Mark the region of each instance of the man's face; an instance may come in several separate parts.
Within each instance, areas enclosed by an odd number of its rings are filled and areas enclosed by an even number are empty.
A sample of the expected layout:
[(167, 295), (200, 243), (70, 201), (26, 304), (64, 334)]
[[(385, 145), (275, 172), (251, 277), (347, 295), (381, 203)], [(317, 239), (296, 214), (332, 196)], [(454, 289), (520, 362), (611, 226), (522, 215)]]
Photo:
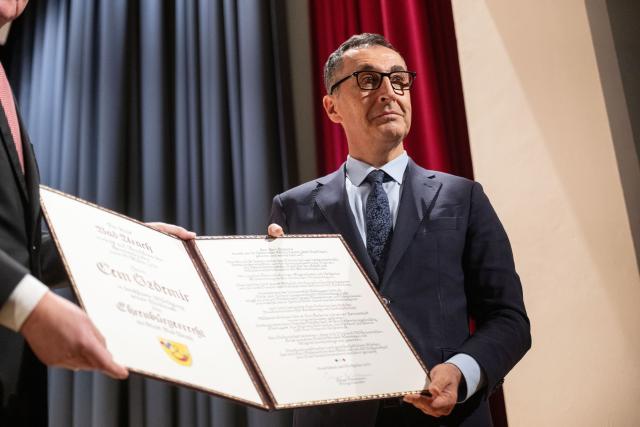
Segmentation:
[(23, 11), (27, 4), (28, 0), (0, 0), (0, 27), (9, 22), (17, 18)]
[[(408, 134), (411, 122), (411, 104), (409, 90), (405, 90), (400, 94), (394, 92), (388, 77), (383, 77), (379, 89), (364, 90), (359, 87), (355, 77), (351, 77), (334, 89), (333, 94), (325, 96), (323, 103), (329, 117), (334, 122), (343, 125), (351, 150), (383, 150), (397, 146)], [(397, 52), (382, 46), (372, 46), (364, 48), (350, 50), (344, 53), (342, 67), (337, 72), (333, 83), (357, 71), (373, 71), (386, 72), (407, 70), (404, 60)]]

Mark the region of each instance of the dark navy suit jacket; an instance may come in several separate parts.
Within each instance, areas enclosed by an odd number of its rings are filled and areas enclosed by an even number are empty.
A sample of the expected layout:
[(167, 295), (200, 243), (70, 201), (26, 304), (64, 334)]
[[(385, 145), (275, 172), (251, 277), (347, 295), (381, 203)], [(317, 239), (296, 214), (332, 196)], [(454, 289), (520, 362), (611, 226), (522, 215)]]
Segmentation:
[[(0, 107), (0, 308), (4, 303), (24, 276), (29, 273), (48, 283), (57, 283), (65, 278), (64, 268), (58, 256), (53, 243), (47, 234), (43, 235), (41, 229), (41, 215), (39, 201), (39, 174), (33, 151), (26, 132), (21, 128), (25, 173), (22, 172), (15, 146), (4, 111)], [(46, 391), (46, 368), (35, 357), (19, 334), (0, 326), (0, 425), (47, 425)], [(41, 272), (47, 273), (45, 278)]]
[[(523, 301), (521, 284), (515, 269), (511, 250), (507, 235), (480, 184), (464, 178), (423, 169), (410, 160), (407, 167), (401, 190), (400, 203), (384, 276), (378, 277), (357, 229), (346, 195), (344, 167), (327, 176), (308, 182), (275, 197), (273, 201), (271, 222), (280, 224), (287, 233), (338, 233), (342, 235), (382, 295), (390, 301), (389, 307), (428, 368), (440, 363), (457, 353), (467, 353), (478, 362), (486, 378), (486, 387), (464, 403), (458, 404), (450, 416), (437, 419), (424, 415), (425, 425), (491, 425), (487, 399), (489, 393), (501, 384), (505, 375), (520, 360), (531, 345), (530, 328)], [(295, 410), (295, 425), (307, 426), (324, 425), (374, 425), (378, 407), (378, 402), (361, 402)], [(476, 333), (470, 334), (469, 316), (476, 321)]]

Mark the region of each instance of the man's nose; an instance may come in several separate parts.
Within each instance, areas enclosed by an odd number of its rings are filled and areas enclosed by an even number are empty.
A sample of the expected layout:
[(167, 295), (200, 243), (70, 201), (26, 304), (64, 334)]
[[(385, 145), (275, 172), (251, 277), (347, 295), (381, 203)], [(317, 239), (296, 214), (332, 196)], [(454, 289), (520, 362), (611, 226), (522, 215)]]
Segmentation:
[(382, 76), (381, 84), (377, 91), (378, 91), (378, 96), (380, 101), (384, 102), (388, 102), (389, 100), (393, 100), (397, 99), (397, 95), (395, 92), (390, 80), (389, 76)]

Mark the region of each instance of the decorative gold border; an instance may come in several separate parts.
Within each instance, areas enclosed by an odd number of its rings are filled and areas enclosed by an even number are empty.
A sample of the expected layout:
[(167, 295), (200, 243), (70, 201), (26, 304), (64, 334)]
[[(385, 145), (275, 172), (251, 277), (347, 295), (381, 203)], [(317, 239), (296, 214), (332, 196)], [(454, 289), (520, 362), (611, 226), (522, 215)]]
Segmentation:
[[(418, 394), (424, 390), (412, 390), (404, 392), (400, 392), (366, 395), (343, 398), (329, 399), (302, 402), (290, 404), (278, 404), (253, 354), (227, 304), (207, 264), (198, 250), (198, 253), (216, 291), (220, 297), (220, 300), (229, 314), (229, 318), (232, 323), (244, 345), (247, 353), (259, 374), (267, 389), (274, 405), (275, 409), (287, 409), (300, 407), (333, 404), (369, 400), (376, 400), (403, 396), (409, 394)], [(428, 370), (394, 317), (377, 290), (374, 285), (342, 236), (338, 234), (296, 234), (279, 237), (276, 239), (289, 238), (338, 238), (341, 242), (365, 279), (369, 286), (402, 337), (416, 359), (425, 372), (425, 379), (428, 379)], [(251, 239), (259, 240), (272, 239), (268, 236), (260, 235), (236, 235), (234, 236), (199, 236), (194, 240), (218, 240)]]
[[(146, 371), (127, 367), (130, 371), (153, 379), (157, 379), (194, 390), (199, 391), (246, 404), (259, 409), (271, 409), (267, 403), (262, 405), (245, 399), (212, 389), (188, 383)], [(55, 229), (51, 222), (45, 203), (41, 200), (40, 204), (44, 216), (69, 278), (73, 291), (81, 306), (86, 312), (86, 308), (67, 260), (63, 249), (59, 243)], [(67, 198), (135, 223), (141, 225), (175, 239), (182, 240), (174, 236), (156, 229), (137, 220), (66, 193), (49, 187), (44, 185), (40, 185), (40, 191), (44, 190)], [(220, 316), (219, 310), (209, 291), (209, 288), (203, 280), (204, 286), (218, 315)], [(232, 342), (236, 348), (243, 363), (245, 363), (244, 358), (232, 338)], [(247, 370), (255, 386), (255, 381), (249, 370)], [(194, 263), (192, 255), (187, 251), (188, 255)], [(226, 322), (221, 318), (223, 325), (227, 328)], [(196, 269), (202, 281), (202, 278), (199, 269)], [(256, 387), (261, 397), (260, 388)]]

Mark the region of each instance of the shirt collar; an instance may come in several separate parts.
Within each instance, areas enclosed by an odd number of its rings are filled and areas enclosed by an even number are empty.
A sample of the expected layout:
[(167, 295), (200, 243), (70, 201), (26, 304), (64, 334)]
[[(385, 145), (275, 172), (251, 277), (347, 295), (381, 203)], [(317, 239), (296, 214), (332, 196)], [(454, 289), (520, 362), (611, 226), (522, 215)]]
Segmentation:
[[(356, 159), (348, 155), (345, 167), (346, 175), (353, 185), (360, 186), (370, 172), (376, 169), (376, 168), (362, 161)], [(399, 184), (402, 184), (402, 180), (408, 163), (408, 156), (405, 150), (402, 154), (379, 168), (391, 177), (395, 181)]]

